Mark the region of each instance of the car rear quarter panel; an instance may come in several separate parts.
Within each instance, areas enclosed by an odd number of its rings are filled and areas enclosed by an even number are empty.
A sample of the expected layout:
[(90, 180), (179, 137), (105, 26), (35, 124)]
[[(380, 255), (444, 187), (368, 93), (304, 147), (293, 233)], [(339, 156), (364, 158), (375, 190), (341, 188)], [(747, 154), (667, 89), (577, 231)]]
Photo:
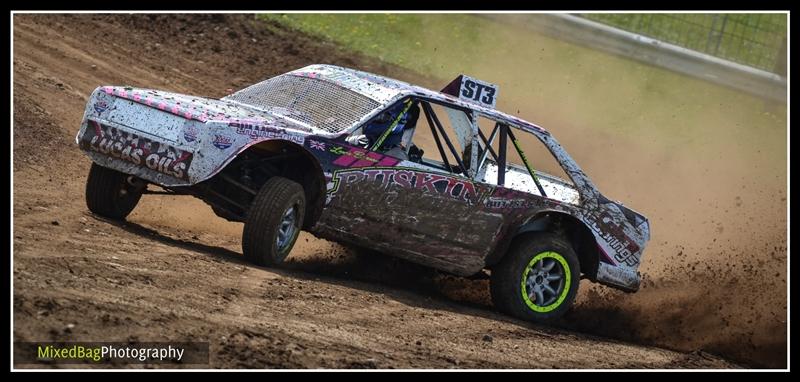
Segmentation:
[(198, 101), (188, 96), (172, 95), (148, 90), (113, 87), (102, 87), (95, 90), (88, 101), (81, 127), (75, 139), (80, 147), (98, 164), (140, 177), (154, 183), (166, 186), (186, 186), (198, 183), (211, 177), (248, 147), (267, 140), (286, 140), (302, 146), (309, 129), (267, 116), (256, 116), (213, 100)]

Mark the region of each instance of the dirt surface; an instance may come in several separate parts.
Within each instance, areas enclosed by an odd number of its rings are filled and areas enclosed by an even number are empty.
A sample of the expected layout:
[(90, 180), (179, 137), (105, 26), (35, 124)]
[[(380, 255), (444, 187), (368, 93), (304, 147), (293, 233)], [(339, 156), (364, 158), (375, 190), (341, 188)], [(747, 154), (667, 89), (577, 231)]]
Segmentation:
[[(14, 265), (14, 341), (210, 341), (212, 368), (730, 368), (752, 365), (780, 367), (780, 341), (751, 344), (748, 350), (771, 351), (774, 362), (738, 357), (746, 363), (728, 361), (701, 349), (726, 354), (726, 346), (711, 347), (699, 336), (714, 336), (714, 325), (689, 340), (667, 342), (665, 332), (684, 333), (680, 310), (664, 312), (675, 317), (674, 326), (631, 327), (639, 316), (653, 315), (661, 306), (654, 301), (685, 301), (670, 295), (681, 286), (661, 281), (669, 278), (646, 279), (642, 293), (651, 304), (632, 301), (643, 310), (637, 317), (618, 307), (635, 297), (613, 293), (603, 295), (583, 282), (582, 312), (570, 313), (561, 328), (541, 327), (492, 312), (487, 282), (441, 276), (400, 261), (359, 254), (303, 233), (293, 251), (289, 269), (275, 271), (242, 262), (239, 239), (243, 225), (222, 220), (200, 201), (187, 197), (145, 197), (126, 223), (109, 222), (87, 212), (83, 189), (91, 160), (79, 152), (74, 140), (88, 95), (99, 85), (122, 84), (216, 97), (247, 84), (312, 63), (331, 63), (379, 73), (433, 87), (434, 80), (344, 52), (333, 46), (254, 20), (253, 16), (169, 15), (16, 15), (13, 20), (14, 152)], [(785, 263), (785, 239), (774, 252)], [(720, 273), (715, 280), (724, 285), (732, 279)], [(651, 346), (664, 345), (683, 352)], [(785, 367), (785, 320), (783, 330)]]

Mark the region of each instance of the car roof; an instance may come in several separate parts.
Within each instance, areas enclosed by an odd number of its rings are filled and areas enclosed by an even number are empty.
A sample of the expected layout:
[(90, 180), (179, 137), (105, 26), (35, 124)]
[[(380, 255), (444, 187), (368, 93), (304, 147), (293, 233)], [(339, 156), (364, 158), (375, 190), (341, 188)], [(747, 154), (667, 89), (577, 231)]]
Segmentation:
[(370, 73), (332, 65), (315, 64), (287, 73), (293, 75), (319, 79), (331, 82), (348, 89), (364, 95), (384, 105), (404, 96), (414, 95), (441, 101), (472, 110), (487, 117), (506, 123), (522, 130), (534, 133), (544, 133), (549, 134), (546, 130), (535, 124), (497, 110), (477, 104), (464, 101), (451, 95), (418, 86), (394, 79)]

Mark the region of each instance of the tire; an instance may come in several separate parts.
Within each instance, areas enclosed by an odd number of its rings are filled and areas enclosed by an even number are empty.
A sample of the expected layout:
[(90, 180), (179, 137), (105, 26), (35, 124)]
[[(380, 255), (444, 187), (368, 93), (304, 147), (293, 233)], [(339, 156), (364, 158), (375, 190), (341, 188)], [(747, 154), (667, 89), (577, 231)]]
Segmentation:
[(242, 247), (244, 256), (247, 261), (264, 266), (277, 266), (283, 263), (291, 250), (303, 225), (306, 203), (303, 187), (294, 181), (281, 177), (276, 176), (268, 180), (261, 188), (253, 201), (245, 221), (242, 238)]
[(124, 220), (137, 205), (145, 188), (145, 182), (138, 186), (131, 185), (128, 181), (130, 175), (92, 163), (86, 185), (86, 200), (87, 206), (91, 212), (110, 219), (119, 220)]
[(573, 305), (580, 281), (580, 267), (578, 258), (569, 242), (559, 235), (545, 232), (525, 235), (518, 238), (498, 265), (492, 268), (490, 286), (492, 301), (496, 308), (502, 312), (521, 319), (541, 323), (550, 323), (564, 315)]

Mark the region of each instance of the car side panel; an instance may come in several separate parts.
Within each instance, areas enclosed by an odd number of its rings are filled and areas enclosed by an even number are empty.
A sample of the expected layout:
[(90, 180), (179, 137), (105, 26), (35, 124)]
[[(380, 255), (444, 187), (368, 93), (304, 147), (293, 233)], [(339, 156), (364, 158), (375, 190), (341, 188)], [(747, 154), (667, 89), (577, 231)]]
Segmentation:
[(318, 157), (329, 180), (326, 206), (319, 221), (312, 231), (317, 235), (370, 248), (456, 274), (469, 275), (483, 269), (485, 256), (494, 245), (504, 220), (502, 214), (483, 209), (483, 200), (491, 191), (490, 187), (472, 182), (466, 178), (434, 171), (421, 165), (322, 138), (315, 137), (307, 139), (307, 148)]
[(398, 159), (318, 136), (309, 136), (305, 142), (306, 149), (318, 158), (327, 180), (327, 196), (322, 216), (312, 230), (316, 235), (336, 241), (351, 243), (376, 250), (458, 275), (471, 275), (484, 268), (488, 256), (498, 249), (507, 248), (517, 229), (541, 212), (552, 211), (567, 214), (580, 220), (594, 236), (599, 253), (597, 280), (627, 290), (637, 290), (639, 282), (637, 269), (646, 238), (626, 220), (619, 206), (601, 197), (576, 205), (512, 189), (474, 182), (462, 177), (439, 173), (419, 164)]

